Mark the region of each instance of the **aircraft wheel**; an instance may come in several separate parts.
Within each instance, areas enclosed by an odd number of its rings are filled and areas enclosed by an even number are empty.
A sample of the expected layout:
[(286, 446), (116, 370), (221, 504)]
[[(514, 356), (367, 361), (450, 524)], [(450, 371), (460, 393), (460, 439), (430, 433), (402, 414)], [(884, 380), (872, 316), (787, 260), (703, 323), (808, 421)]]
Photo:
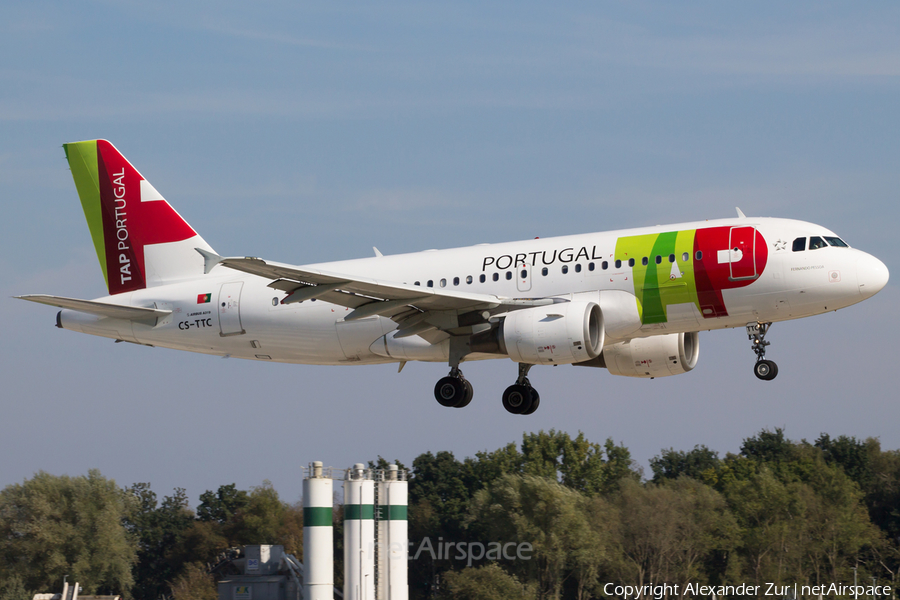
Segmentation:
[(529, 414), (526, 412), (532, 408), (532, 396), (531, 391), (533, 388), (523, 385), (515, 384), (508, 387), (504, 392), (502, 398), (502, 402), (505, 409), (512, 414)]
[(441, 406), (450, 407), (455, 407), (465, 400), (467, 395), (467, 389), (463, 379), (447, 376), (439, 380), (435, 386), (434, 391), (435, 398)]
[(463, 398), (459, 403), (454, 406), (457, 408), (462, 408), (466, 406), (470, 403), (472, 399), (474, 394), (474, 390), (472, 384), (466, 380), (462, 380), (465, 388), (465, 394)]
[(778, 370), (777, 366), (773, 361), (767, 360), (761, 360), (756, 363), (754, 367), (754, 375), (761, 380), (772, 380), (777, 376)]
[(522, 414), (527, 415), (533, 414), (538, 408), (540, 404), (540, 396), (538, 392), (533, 388), (531, 388), (531, 406), (527, 412), (523, 412)]

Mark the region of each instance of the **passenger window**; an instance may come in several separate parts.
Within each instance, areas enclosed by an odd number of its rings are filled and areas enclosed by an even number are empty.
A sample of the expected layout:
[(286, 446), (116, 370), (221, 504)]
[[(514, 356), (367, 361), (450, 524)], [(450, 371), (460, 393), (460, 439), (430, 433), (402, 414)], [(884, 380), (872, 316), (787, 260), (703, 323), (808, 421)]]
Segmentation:
[(453, 281), (453, 285), (456, 286), (458, 286), (460, 281), (459, 277), (454, 277)]
[(428, 280), (427, 283), (427, 287), (433, 287), (433, 280)]
[(416, 286), (420, 286), (420, 282), (418, 281), (417, 281), (413, 284)]
[(657, 255), (655, 258), (656, 265), (657, 264), (661, 264), (662, 260), (662, 256), (661, 255)]
[(683, 262), (687, 262), (689, 259), (689, 253), (685, 252), (682, 255), (682, 260)]
[(647, 266), (648, 264), (648, 259), (647, 257), (643, 257), (642, 260), (642, 264), (643, 266)]
[(793, 242), (792, 247), (792, 251), (795, 252), (804, 251), (806, 246), (806, 240), (805, 236), (800, 238), (796, 238)]
[(829, 237), (827, 236), (823, 238), (827, 241), (829, 245), (836, 247), (849, 247), (843, 240), (837, 237)]
[(815, 236), (810, 238), (809, 245), (809, 250), (819, 249), (827, 246), (826, 242), (820, 237)]
[(511, 271), (507, 271), (506, 274), (506, 278), (507, 280), (511, 280), (512, 278), (512, 273)]
[(440, 281), (440, 286), (442, 287), (446, 287), (447, 281), (446, 279), (442, 278)]
[(576, 264), (575, 269), (576, 272), (581, 272), (582, 268), (582, 265), (580, 264)]
[(601, 264), (601, 269), (603, 270), (607, 270), (608, 268), (608, 263), (607, 261), (603, 261)]
[(493, 281), (495, 281), (495, 282), (499, 280), (499, 273), (497, 273), (495, 272), (492, 277)]
[(466, 279), (466, 283), (468, 284), (472, 284), (473, 282), (473, 277), (471, 276), (467, 276)]
[(703, 255), (702, 251), (697, 251), (695, 254), (695, 256), (696, 260), (700, 261), (701, 260)]
[(482, 273), (479, 277), (479, 279), (480, 283), (484, 283), (486, 280), (486, 276), (483, 274)]
[(676, 259), (675, 254), (670, 254), (669, 257), (669, 261), (670, 263), (674, 263)]
[(634, 258), (630, 258), (628, 261), (629, 268), (630, 267), (634, 267), (635, 263), (635, 259)]
[(522, 269), (520, 273), (520, 276), (522, 279), (526, 279), (528, 275), (528, 273), (526, 269)]
[(615, 263), (615, 268), (619, 269), (622, 265), (622, 261), (620, 260), (616, 260)]
[(588, 265), (589, 272), (590, 271), (594, 271), (595, 269), (595, 264), (592, 262), (591, 261)]
[(567, 274), (568, 272), (568, 267), (567, 265), (563, 265), (561, 268), (561, 270), (563, 274)]
[(541, 271), (543, 276), (547, 276), (548, 274), (548, 269), (549, 268), (545, 267), (541, 269), (543, 270)]

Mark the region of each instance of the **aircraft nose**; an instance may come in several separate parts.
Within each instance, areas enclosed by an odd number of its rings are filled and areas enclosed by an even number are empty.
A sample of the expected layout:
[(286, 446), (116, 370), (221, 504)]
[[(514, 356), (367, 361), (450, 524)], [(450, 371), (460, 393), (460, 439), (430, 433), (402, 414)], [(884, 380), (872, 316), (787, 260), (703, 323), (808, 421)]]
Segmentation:
[(870, 255), (866, 255), (857, 262), (857, 273), (860, 293), (866, 298), (871, 297), (885, 287), (889, 279), (889, 272), (886, 266), (882, 261), (875, 257)]

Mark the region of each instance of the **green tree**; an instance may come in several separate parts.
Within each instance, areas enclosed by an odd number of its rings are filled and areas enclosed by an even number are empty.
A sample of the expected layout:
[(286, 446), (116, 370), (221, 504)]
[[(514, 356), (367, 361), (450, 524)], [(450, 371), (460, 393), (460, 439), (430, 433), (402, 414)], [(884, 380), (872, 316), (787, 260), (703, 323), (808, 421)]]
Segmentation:
[(757, 584), (765, 582), (784, 583), (797, 573), (797, 566), (801, 563), (803, 550), (798, 540), (803, 535), (801, 529), (806, 508), (801, 492), (802, 485), (796, 481), (786, 484), (779, 480), (770, 469), (764, 466), (759, 472), (747, 478), (735, 479), (726, 484), (725, 494), (743, 533), (740, 543), (740, 551), (745, 577)]
[(683, 585), (690, 581), (709, 581), (703, 567), (713, 552), (732, 549), (737, 531), (736, 524), (723, 497), (710, 487), (690, 478), (684, 477), (659, 485), (651, 483), (642, 485), (632, 481), (623, 481), (620, 491), (613, 499), (619, 511), (619, 521), (622, 555), (616, 569), (618, 579), (643, 584), (651, 582)]
[(682, 476), (687, 476), (702, 482), (712, 484), (717, 481), (716, 473), (722, 465), (717, 453), (709, 449), (704, 445), (698, 445), (689, 451), (677, 451), (672, 448), (662, 451), (660, 455), (651, 459), (650, 464), (653, 475), (653, 483), (659, 483), (665, 479), (677, 479)]
[(65, 575), (81, 584), (86, 595), (102, 592), (129, 595), (133, 582), (132, 567), (136, 559), (136, 543), (123, 524), (135, 508), (133, 496), (93, 469), (86, 476), (55, 476), (41, 471), (25, 483), (9, 485), (0, 492), (0, 573), (19, 575), (26, 590), (47, 590), (58, 588)]
[(490, 563), (481, 567), (474, 567), (466, 568), (460, 571), (449, 571), (445, 573), (444, 580), (446, 587), (442, 597), (454, 600), (534, 600), (537, 596), (533, 586), (524, 585), (495, 563)]
[[(434, 545), (441, 538), (457, 542), (466, 539), (464, 524), (473, 487), (476, 483), (472, 473), (471, 464), (465, 464), (455, 459), (451, 452), (442, 451), (435, 454), (428, 452), (415, 457), (409, 480), (409, 535), (415, 549), (427, 537)], [(432, 588), (435, 580), (441, 573), (449, 568), (449, 564), (436, 564), (429, 554), (427, 558), (423, 557), (410, 561), (409, 580), (411, 594), (424, 594)]]
[(216, 557), (231, 546), (228, 540), (222, 533), (222, 527), (216, 523), (207, 521), (195, 521), (181, 535), (180, 542), (173, 547), (170, 553), (169, 562), (176, 565), (185, 565), (195, 562), (208, 563), (217, 562)]
[(266, 480), (259, 486), (252, 488), (247, 496), (247, 501), (245, 505), (238, 509), (230, 520), (224, 524), (224, 531), (232, 545), (259, 544), (271, 544), (278, 543), (278, 534), (282, 527), (286, 508), (279, 498), (270, 481)]
[(150, 483), (136, 483), (129, 490), (136, 501), (136, 507), (126, 522), (129, 531), (137, 538), (138, 546), (137, 561), (134, 568), (135, 596), (140, 599), (155, 600), (168, 591), (168, 583), (181, 572), (183, 565), (173, 560), (173, 552), (182, 544), (185, 533), (193, 524), (194, 514), (188, 507), (188, 500), (184, 489), (176, 488), (171, 496), (164, 497), (162, 503), (158, 506), (156, 494), (150, 489)]
[(869, 446), (866, 442), (862, 442), (853, 437), (842, 435), (833, 440), (827, 433), (822, 433), (815, 443), (815, 447), (820, 449), (826, 463), (840, 466), (846, 475), (858, 484), (861, 489), (867, 489), (871, 484), (874, 475), (871, 463), (872, 457)]
[(629, 452), (624, 446), (618, 446), (609, 438), (603, 446), (596, 443), (588, 441), (581, 431), (574, 439), (567, 433), (551, 430), (523, 435), (522, 447), (523, 465), (523, 474), (549, 478), (558, 481), (571, 488), (589, 494), (608, 493), (616, 489), (622, 478), (638, 479), (639, 475), (635, 468)]
[(740, 450), (740, 454), (749, 459), (759, 462), (776, 463), (790, 460), (793, 450), (793, 443), (785, 437), (783, 428), (776, 428), (774, 432), (764, 429), (757, 436), (745, 439)]
[(379, 455), (376, 461), (368, 461), (368, 469), (387, 470), (389, 465), (397, 465), (399, 471), (406, 471), (408, 470), (404, 464), (400, 460), (395, 460), (391, 462), (385, 459)]
[[(584, 579), (578, 587), (583, 590), (594, 585), (597, 569), (593, 566), (603, 558), (605, 539), (587, 534), (592, 528), (587, 513), (587, 497), (546, 477), (507, 475), (495, 481), (488, 487), (476, 493), (470, 510), (469, 523), (479, 523), (486, 535), (486, 539), (518, 543), (524, 552), (507, 566), (523, 580), (536, 583), (539, 598), (560, 598), (566, 578), (574, 575)], [(521, 544), (529, 544), (532, 551), (528, 551)]]
[(249, 501), (247, 491), (237, 490), (235, 484), (221, 485), (215, 493), (208, 490), (200, 495), (201, 502), (197, 509), (197, 517), (200, 521), (224, 524), (230, 521), (239, 510), (246, 506)]
[(281, 522), (277, 531), (275, 538), (279, 544), (283, 545), (286, 553), (290, 553), (299, 558), (303, 557), (303, 510), (302, 503), (298, 502), (291, 505), (284, 506)]
[(30, 600), (35, 595), (27, 591), (24, 586), (24, 582), (20, 576), (14, 574), (5, 578), (0, 581), (0, 600)]
[(476, 459), (467, 458), (465, 462), (470, 468), (475, 481), (482, 487), (486, 486), (497, 479), (506, 474), (522, 474), (524, 466), (524, 457), (515, 443), (512, 442), (492, 452), (481, 451), (476, 453)]
[(184, 571), (172, 583), (171, 588), (173, 600), (218, 600), (217, 587), (213, 577), (209, 575), (203, 565), (199, 563), (191, 563), (185, 567)]

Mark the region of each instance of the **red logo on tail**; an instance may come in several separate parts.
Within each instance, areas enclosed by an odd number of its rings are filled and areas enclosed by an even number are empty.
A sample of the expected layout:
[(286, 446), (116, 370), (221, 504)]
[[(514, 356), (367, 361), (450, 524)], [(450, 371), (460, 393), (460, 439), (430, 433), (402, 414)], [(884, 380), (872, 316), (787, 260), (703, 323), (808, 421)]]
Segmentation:
[(143, 202), (141, 196), (141, 175), (112, 145), (102, 139), (97, 141), (99, 183), (106, 255), (108, 284), (111, 295), (145, 288), (144, 248), (149, 245), (181, 241), (197, 235), (195, 231), (162, 199)]

